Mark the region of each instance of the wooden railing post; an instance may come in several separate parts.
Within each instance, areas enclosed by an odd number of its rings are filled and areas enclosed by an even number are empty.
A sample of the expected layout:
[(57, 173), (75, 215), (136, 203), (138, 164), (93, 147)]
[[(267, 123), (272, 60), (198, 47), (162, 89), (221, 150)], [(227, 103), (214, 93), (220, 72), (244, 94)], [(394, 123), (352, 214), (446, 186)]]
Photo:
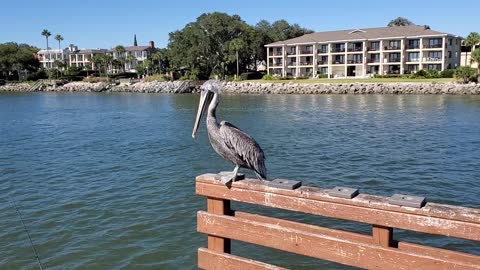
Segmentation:
[[(208, 197), (207, 200), (207, 211), (210, 213), (220, 215), (231, 215), (230, 200), (226, 200)], [(208, 249), (218, 252), (225, 253), (231, 253), (231, 240), (226, 238), (219, 237), (210, 235), (208, 235)]]
[(374, 243), (384, 247), (391, 247), (393, 242), (393, 228), (389, 227), (382, 226), (376, 225), (372, 225), (372, 234)]

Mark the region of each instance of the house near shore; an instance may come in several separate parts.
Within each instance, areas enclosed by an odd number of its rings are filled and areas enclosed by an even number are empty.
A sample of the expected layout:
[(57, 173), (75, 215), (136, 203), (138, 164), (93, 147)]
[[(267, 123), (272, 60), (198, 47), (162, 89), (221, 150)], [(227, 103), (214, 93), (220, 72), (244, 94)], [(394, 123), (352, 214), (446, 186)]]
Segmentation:
[[(125, 65), (123, 69), (111, 65), (107, 68), (109, 73), (117, 73), (121, 71), (132, 72), (136, 72), (136, 67), (146, 60), (151, 58), (152, 54), (156, 51), (153, 41), (150, 41), (148, 46), (129, 46), (125, 47), (125, 53), (119, 54), (113, 49), (103, 49), (99, 48), (91, 49), (79, 49), (78, 46), (71, 44), (66, 49), (55, 49), (41, 50), (35, 55), (40, 62), (42, 67), (46, 69), (58, 68), (65, 69), (61, 66), (75, 67), (91, 69), (96, 69), (92, 60), (96, 55), (111, 55), (115, 59), (122, 59)], [(63, 65), (59, 65), (61, 61)]]
[(280, 41), (265, 45), (267, 52), (267, 69), (269, 74), (282, 77), (290, 76), (297, 77), (315, 77), (319, 75), (330, 78), (369, 77), (375, 74), (406, 74), (413, 73), (421, 69), (426, 70), (438, 70), (453, 69), (460, 66), (461, 42), (462, 38), (458, 36), (433, 30), (426, 26), (415, 26), (402, 26), (358, 29), (312, 33), (288, 40)]
[(478, 68), (478, 65), (480, 65), (476, 62), (471, 63), (471, 55), (474, 50), (478, 48), (480, 48), (480, 43), (475, 45), (476, 46), (467, 46), (462, 43), (461, 50), (461, 66), (465, 66), (474, 68)]

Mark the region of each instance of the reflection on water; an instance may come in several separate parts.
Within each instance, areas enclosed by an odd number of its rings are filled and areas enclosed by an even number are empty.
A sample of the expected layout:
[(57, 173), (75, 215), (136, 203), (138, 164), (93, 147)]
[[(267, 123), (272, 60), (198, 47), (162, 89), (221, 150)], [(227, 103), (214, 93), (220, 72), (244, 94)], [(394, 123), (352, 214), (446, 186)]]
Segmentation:
[[(220, 159), (209, 146), (204, 123), (195, 141), (190, 137), (199, 95), (88, 94), (43, 93), (39, 94), (0, 94), (0, 194), (0, 227), (0, 269), (36, 269), (26, 236), (16, 214), (8, 202), (8, 196), (14, 196), (22, 210), (46, 269), (178, 269), (196, 269), (196, 248), (206, 245), (206, 238), (196, 232), (195, 212), (205, 207), (205, 200), (195, 195), (193, 179), (198, 174), (232, 169), (232, 165)], [(480, 97), (471, 96), (307, 95), (222, 96), (218, 115), (220, 119), (229, 121), (245, 130), (259, 142), (266, 154), (269, 177), (299, 179), (306, 184), (327, 188), (344, 185), (361, 188), (362, 192), (389, 196), (398, 193), (426, 196), (432, 201), (479, 208), (480, 171), (478, 157), (480, 150)], [(350, 269), (343, 266), (234, 242), (234, 253), (294, 269)], [(235, 203), (236, 208), (319, 225), (369, 234), (370, 227), (364, 225)], [(447, 248), (480, 253), (479, 245), (466, 241), (396, 231), (397, 238)]]

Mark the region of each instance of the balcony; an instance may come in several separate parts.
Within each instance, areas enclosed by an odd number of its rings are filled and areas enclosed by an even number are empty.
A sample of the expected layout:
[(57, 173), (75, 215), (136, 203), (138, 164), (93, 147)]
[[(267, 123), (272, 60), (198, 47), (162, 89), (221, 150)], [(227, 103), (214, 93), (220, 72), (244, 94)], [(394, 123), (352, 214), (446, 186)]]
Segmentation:
[(400, 50), (401, 48), (401, 46), (386, 46), (385, 45), (384, 50)]
[(423, 61), (428, 62), (441, 62), (442, 60), (442, 58), (434, 57), (428, 57), (423, 59), (425, 60)]
[(286, 65), (291, 66), (296, 66), (296, 62), (290, 62)]
[(390, 63), (396, 63), (401, 62), (401, 59), (399, 58), (389, 58), (387, 62)]
[(348, 62), (346, 63), (351, 64), (360, 64), (364, 62), (360, 59), (350, 59), (346, 61)]
[(333, 47), (331, 51), (332, 53), (345, 52), (345, 48), (343, 47)]
[(313, 65), (313, 62), (311, 61), (301, 61), (300, 64), (302, 66), (306, 66)]
[(370, 51), (378, 51), (381, 49), (378, 47), (368, 47), (367, 50)]
[(331, 63), (334, 64), (345, 64), (345, 61), (343, 60), (335, 60)]
[(433, 48), (442, 48), (442, 44), (427, 44), (423, 46), (425, 47), (424, 48), (428, 49)]
[(363, 48), (361, 47), (349, 47), (348, 50), (348, 52), (359, 52), (363, 50)]
[(318, 60), (317, 65), (328, 65), (328, 60), (326, 61), (319, 61)]
[(282, 52), (274, 52), (270, 55), (273, 56), (282, 56)]
[(328, 53), (328, 49), (318, 49), (317, 52), (319, 54), (324, 54)]
[(380, 63), (380, 59), (369, 59), (368, 58), (367, 63)]
[(419, 44), (408, 44), (407, 47), (407, 49), (420, 49), (420, 48)]
[(282, 63), (280, 62), (276, 62), (278, 63), (274, 63), (269, 66), (279, 67), (277, 66), (282, 66)]
[(286, 55), (296, 55), (296, 51), (290, 51), (286, 53), (288, 54)]
[(313, 51), (306, 50), (302, 50), (304, 51), (301, 51), (301, 54), (305, 55), (306, 54), (313, 54)]
[(418, 62), (421, 60), (418, 58), (410, 58), (412, 59), (407, 59), (407, 62)]

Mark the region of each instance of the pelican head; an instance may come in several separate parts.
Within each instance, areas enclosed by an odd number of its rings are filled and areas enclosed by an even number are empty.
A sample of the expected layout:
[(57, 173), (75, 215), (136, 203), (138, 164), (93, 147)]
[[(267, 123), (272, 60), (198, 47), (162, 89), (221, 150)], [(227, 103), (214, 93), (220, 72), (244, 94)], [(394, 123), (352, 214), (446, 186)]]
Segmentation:
[(214, 96), (219, 94), (222, 88), (222, 84), (220, 81), (216, 80), (210, 80), (206, 82), (200, 87), (201, 92), (199, 104), (196, 118), (192, 134), (192, 138), (195, 138), (196, 133), (199, 127), (199, 124), (202, 116), (206, 109), (210, 103)]

